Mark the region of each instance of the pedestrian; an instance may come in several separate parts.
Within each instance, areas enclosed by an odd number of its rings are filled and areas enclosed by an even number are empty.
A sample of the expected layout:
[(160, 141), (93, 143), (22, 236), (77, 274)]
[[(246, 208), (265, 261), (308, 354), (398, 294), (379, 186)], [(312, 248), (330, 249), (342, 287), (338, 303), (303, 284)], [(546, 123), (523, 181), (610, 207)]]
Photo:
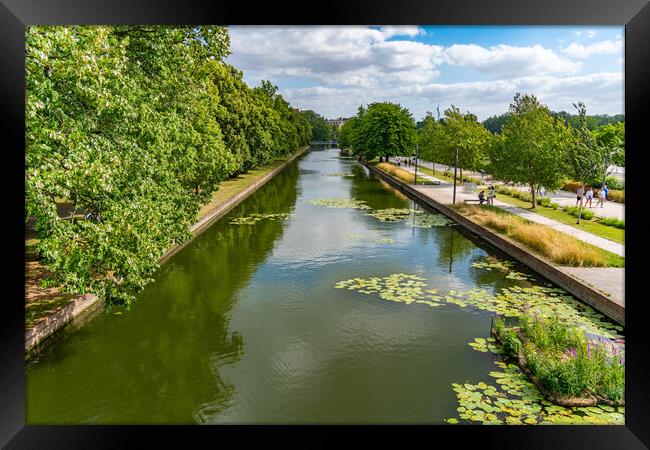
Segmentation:
[(600, 189), (598, 192), (598, 201), (596, 206), (597, 208), (599, 204), (602, 209), (603, 207), (604, 201), (606, 197), (606, 195), (604, 189)]
[(479, 204), (482, 205), (484, 203), (485, 199), (485, 194), (483, 190), (478, 194), (479, 202)]
[(580, 205), (582, 205), (582, 197), (584, 193), (584, 185), (579, 187), (578, 188), (576, 192), (577, 196), (576, 205), (577, 207), (580, 202)]
[(590, 186), (587, 191), (585, 195), (585, 207), (588, 203), (589, 207), (589, 208), (593, 208), (592, 204), (592, 200), (594, 195), (593, 188)]
[(494, 186), (490, 186), (488, 190), (488, 205), (493, 205), (493, 200), (495, 196), (495, 193)]
[(399, 168), (400, 164), (400, 158), (397, 158), (397, 165)]
[(603, 187), (603, 189), (605, 193), (605, 199), (608, 200), (608, 194), (609, 190), (606, 184)]

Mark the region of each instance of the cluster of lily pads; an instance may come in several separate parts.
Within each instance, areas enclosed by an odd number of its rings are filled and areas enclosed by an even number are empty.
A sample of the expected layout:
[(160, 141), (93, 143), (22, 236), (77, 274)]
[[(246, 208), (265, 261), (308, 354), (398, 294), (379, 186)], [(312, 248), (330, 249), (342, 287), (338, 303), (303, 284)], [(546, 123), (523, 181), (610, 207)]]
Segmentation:
[[(377, 293), (381, 299), (409, 304), (414, 302), (428, 304), (432, 306), (438, 306), (436, 303), (426, 298), (426, 292), (422, 289), (426, 284), (421, 276), (401, 273), (397, 273), (384, 277), (374, 277), (367, 279), (357, 278), (341, 281), (336, 284), (334, 288), (345, 288), (349, 290), (356, 290), (361, 293), (366, 294)], [(429, 290), (432, 294), (436, 292), (435, 290)]]
[(510, 270), (514, 264), (510, 261), (504, 260), (500, 260), (492, 256), (487, 256), (481, 261), (472, 262), (471, 267), (482, 269), (489, 271), (493, 269), (497, 269), (506, 272)]
[(383, 209), (378, 209), (366, 214), (384, 222), (397, 222), (406, 220), (413, 214), (413, 221), (409, 222), (413, 227), (428, 228), (435, 226), (448, 226), (455, 223), (442, 214), (426, 214), (424, 211), (410, 208), (387, 208)]
[[(605, 317), (588, 306), (579, 302), (560, 288), (537, 286), (526, 288), (517, 286), (504, 288), (496, 295), (477, 288), (462, 292), (452, 290), (440, 294), (437, 289), (426, 289), (427, 284), (424, 278), (416, 274), (396, 273), (385, 277), (355, 278), (338, 282), (336, 288), (354, 290), (367, 295), (377, 295), (384, 300), (409, 304), (418, 303), (436, 307), (451, 303), (463, 308), (470, 307), (491, 311), (510, 317), (519, 317), (532, 312), (541, 316), (553, 316), (573, 325), (580, 326), (590, 333), (608, 338), (619, 338), (617, 331), (624, 331), (621, 326), (608, 322)], [(494, 362), (503, 371), (493, 371), (488, 374), (495, 379), (496, 386), (481, 381), (477, 384), (451, 384), (459, 400), (458, 417), (448, 418), (446, 422), (452, 424), (462, 421), (487, 424), (623, 424), (625, 407), (602, 406), (567, 408), (555, 405), (544, 398), (535, 386), (517, 366), (499, 361)], [(502, 352), (493, 337), (479, 338), (467, 344), (479, 352), (491, 352), (498, 355)]]
[(495, 338), (491, 337), (487, 338), (475, 338), (473, 342), (468, 343), (468, 345), (478, 351), (482, 352), (486, 352), (490, 351), (494, 353), (498, 352), (497, 346), (495, 342)]
[[(459, 404), (457, 408), (458, 416), (446, 419), (447, 423), (456, 424), (462, 421), (468, 423), (523, 425), (550, 424), (624, 424), (625, 408), (602, 405), (590, 407), (578, 407), (568, 408), (556, 405), (544, 399), (535, 386), (517, 366), (500, 361), (494, 361), (501, 370), (488, 372), (496, 384), (489, 384), (482, 381), (476, 384), (464, 383), (451, 383)], [(476, 345), (478, 351), (484, 351), (482, 346)], [(490, 351), (497, 353), (493, 343)]]
[(448, 226), (453, 225), (456, 223), (442, 214), (424, 214), (426, 215), (416, 216), (415, 219), (411, 224), (413, 227), (424, 228), (430, 228), (434, 226)]
[(381, 221), (388, 222), (397, 222), (403, 220), (407, 218), (412, 214), (422, 214), (424, 211), (408, 208), (387, 208), (383, 209), (378, 209), (365, 214), (373, 217)]
[(533, 278), (532, 276), (524, 273), (512, 270), (513, 264), (512, 262), (505, 260), (500, 260), (492, 256), (487, 256), (481, 261), (472, 262), (471, 267), (482, 269), (489, 271), (496, 269), (507, 273), (506, 278), (520, 281), (529, 280)]
[(348, 198), (322, 198), (318, 199), (309, 201), (309, 203), (314, 205), (325, 206), (329, 208), (340, 208), (363, 209), (371, 209), (364, 201)]
[(350, 173), (338, 172), (336, 173), (332, 173), (326, 174), (323, 176), (333, 177), (354, 178), (354, 174)]
[(352, 234), (347, 234), (343, 236), (344, 239), (351, 240), (366, 240), (374, 243), (383, 244), (391, 244), (395, 242), (395, 240), (391, 238), (370, 236), (367, 236), (363, 234), (359, 234), (351, 233)]
[(285, 219), (291, 216), (291, 213), (283, 213), (261, 214), (254, 214), (256, 213), (232, 219), (228, 222), (231, 224), (238, 225), (253, 225), (258, 222), (262, 220), (274, 220)]
[(623, 327), (610, 322), (602, 315), (589, 306), (578, 301), (562, 289), (537, 285), (529, 287), (514, 286), (503, 288), (496, 295), (480, 287), (461, 292), (450, 290), (443, 294), (434, 289), (425, 290), (426, 283), (423, 277), (412, 274), (397, 273), (386, 277), (357, 278), (341, 281), (334, 287), (355, 290), (365, 295), (376, 294), (382, 299), (407, 303), (420, 303), (432, 306), (441, 306), (447, 304), (453, 304), (462, 308), (472, 307), (481, 310), (490, 311), (506, 317), (519, 317), (525, 314), (536, 314), (541, 317), (557, 317), (566, 323), (582, 327), (586, 331), (595, 335), (614, 339), (622, 336), (617, 331), (623, 331)]

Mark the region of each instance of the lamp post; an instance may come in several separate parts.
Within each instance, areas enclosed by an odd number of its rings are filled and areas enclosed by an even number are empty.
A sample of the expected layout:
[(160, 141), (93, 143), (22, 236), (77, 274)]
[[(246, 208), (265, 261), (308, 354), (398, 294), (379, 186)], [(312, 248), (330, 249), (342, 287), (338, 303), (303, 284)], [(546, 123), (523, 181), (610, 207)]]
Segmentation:
[(416, 143), (416, 151), (415, 170), (415, 183), (417, 186), (417, 170), (418, 164), (419, 148), (419, 144)]
[(455, 204), (456, 194), (456, 178), (458, 162), (458, 150), (456, 147), (455, 151), (455, 155), (454, 172), (453, 194), (453, 199), (452, 204)]

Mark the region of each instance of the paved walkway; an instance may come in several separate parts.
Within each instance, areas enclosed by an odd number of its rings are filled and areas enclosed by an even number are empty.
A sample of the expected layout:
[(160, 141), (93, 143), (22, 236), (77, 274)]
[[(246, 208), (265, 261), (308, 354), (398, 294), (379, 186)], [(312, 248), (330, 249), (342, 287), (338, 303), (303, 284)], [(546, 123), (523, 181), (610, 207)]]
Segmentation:
[[(503, 202), (495, 198), (494, 205), (533, 222), (542, 224), (574, 237), (582, 241), (619, 255), (624, 257), (624, 245), (609, 240), (559, 222), (541, 215)], [(451, 204), (453, 200), (453, 184), (428, 175), (419, 173), (417, 177), (422, 177), (429, 180), (440, 182), (440, 185), (428, 185), (418, 186), (417, 189), (438, 201), (445, 204)], [(463, 185), (457, 185), (456, 198), (457, 203), (468, 199), (477, 200), (477, 193), (471, 193), (463, 192)], [(411, 167), (404, 167), (402, 168), (414, 174), (415, 169)]]
[[(596, 206), (598, 198), (594, 198), (592, 202), (593, 208), (588, 208), (589, 211), (593, 212), (596, 217), (612, 217), (620, 219), (625, 219), (625, 204), (609, 201), (605, 201), (603, 208)], [(562, 206), (576, 206), (576, 194), (568, 191), (559, 190), (555, 192), (545, 192), (544, 196), (550, 197), (552, 202), (555, 202)], [(486, 179), (487, 183), (487, 178), (481, 176), (480, 172), (467, 171), (463, 171), (463, 175)], [(439, 163), (435, 163), (435, 170), (442, 170), (448, 169), (453, 172), (453, 168)], [(420, 161), (418, 166), (423, 166), (432, 169), (434, 163), (426, 161)], [(526, 192), (530, 191), (529, 186), (513, 186), (517, 189)], [(410, 168), (406, 167), (407, 171)]]
[[(583, 283), (590, 286), (606, 295), (612, 301), (624, 307), (625, 303), (624, 294), (624, 268), (589, 268), (557, 266), (561, 271)], [(540, 215), (495, 199), (494, 205), (532, 221), (543, 224), (609, 251), (624, 256), (624, 246), (592, 234), (558, 222)], [(440, 183), (436, 185), (422, 185), (414, 186), (417, 190), (443, 204), (451, 204), (453, 199), (453, 184), (419, 172), (417, 176)], [(457, 185), (456, 202), (462, 202), (466, 199), (477, 199), (477, 193), (471, 193), (463, 192), (463, 185)], [(410, 172), (414, 172), (415, 168), (400, 166)], [(437, 169), (443, 165), (436, 164)]]

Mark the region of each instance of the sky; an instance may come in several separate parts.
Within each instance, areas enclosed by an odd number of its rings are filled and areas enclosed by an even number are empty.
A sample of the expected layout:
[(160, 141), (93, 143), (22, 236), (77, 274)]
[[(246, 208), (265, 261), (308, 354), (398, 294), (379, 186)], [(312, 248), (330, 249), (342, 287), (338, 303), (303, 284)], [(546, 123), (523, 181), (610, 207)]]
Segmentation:
[(293, 107), (313, 110), (329, 119), (354, 116), (359, 106), (374, 102), (391, 101), (409, 109), (417, 121), (439, 107), (441, 114), (451, 105), (473, 113), (481, 120), (506, 112), (516, 92), (533, 94), (552, 110), (576, 113), (573, 103), (584, 101), (588, 114), (618, 114), (624, 112), (624, 27), (617, 26), (335, 26), (231, 26), (230, 33), (232, 54), (225, 60), (244, 72), (244, 79), (251, 86), (258, 85), (263, 78), (279, 87), (279, 92)]

